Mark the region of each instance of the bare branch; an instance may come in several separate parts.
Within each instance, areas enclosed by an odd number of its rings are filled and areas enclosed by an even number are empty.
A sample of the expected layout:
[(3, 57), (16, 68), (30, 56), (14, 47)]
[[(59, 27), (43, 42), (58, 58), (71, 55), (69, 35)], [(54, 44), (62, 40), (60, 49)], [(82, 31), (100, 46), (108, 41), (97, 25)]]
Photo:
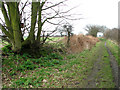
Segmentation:
[(22, 13), (25, 7), (27, 6), (28, 0), (27, 0), (24, 5), (20, 11), (20, 15), (22, 15)]
[(42, 44), (44, 44), (50, 35), (57, 31), (57, 29), (54, 30), (50, 33), (48, 34), (47, 32), (47, 35), (45, 39), (43, 40)]
[(58, 23), (57, 24), (49, 21), (47, 19), (47, 22), (53, 25), (60, 25), (60, 23), (64, 20), (62, 20)]
[(42, 24), (43, 25), (48, 19), (52, 19), (56, 17), (58, 14), (57, 12), (56, 15), (53, 16), (45, 19)]
[(64, 1), (60, 2), (56, 4), (43, 9), (41, 10), (46, 10), (59, 5), (62, 3), (64, 3), (62, 2)]
[(12, 36), (11, 36), (9, 32), (5, 29), (5, 25), (4, 27), (0, 22), (0, 29), (1, 29), (4, 34), (5, 32), (5, 36), (6, 35), (11, 39), (14, 37)]

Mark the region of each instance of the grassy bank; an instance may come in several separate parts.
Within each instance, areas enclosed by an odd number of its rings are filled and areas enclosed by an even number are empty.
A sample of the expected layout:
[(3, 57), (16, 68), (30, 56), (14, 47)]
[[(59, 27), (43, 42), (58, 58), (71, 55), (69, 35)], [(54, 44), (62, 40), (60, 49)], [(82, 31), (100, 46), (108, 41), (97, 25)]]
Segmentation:
[(112, 53), (115, 57), (117, 61), (119, 66), (120, 66), (120, 47), (118, 47), (118, 45), (109, 40), (107, 40), (107, 45), (111, 51)]
[[(72, 54), (62, 54), (62, 55), (56, 52), (49, 52), (49, 54), (46, 54), (42, 57), (36, 59), (32, 58), (31, 57), (31, 56), (27, 54), (19, 55), (14, 55), (13, 53), (9, 53), (11, 51), (6, 51), (9, 52), (3, 58), (3, 68), (2, 66), (3, 74), (2, 72), (3, 78), (3, 87), (6, 88), (63, 88), (61, 87), (68, 88), (74, 88), (78, 87), (81, 88), (85, 88), (86, 84), (88, 83), (87, 78), (91, 72), (94, 64), (95, 63), (97, 58), (99, 57), (101, 48), (100, 46), (103, 46), (103, 49), (107, 50), (104, 47), (104, 41), (98, 43), (90, 50), (86, 50), (80, 53)], [(107, 52), (106, 51), (101, 55), (105, 55), (102, 57), (103, 63), (100, 64), (106, 63), (104, 65), (98, 74), (98, 75), (96, 78), (97, 81), (96, 86), (99, 87), (103, 88), (106, 87), (114, 87), (114, 85), (112, 81), (113, 79), (111, 73), (111, 69), (109, 64), (109, 60), (107, 56)], [(97, 79), (100, 75), (101, 78)]]

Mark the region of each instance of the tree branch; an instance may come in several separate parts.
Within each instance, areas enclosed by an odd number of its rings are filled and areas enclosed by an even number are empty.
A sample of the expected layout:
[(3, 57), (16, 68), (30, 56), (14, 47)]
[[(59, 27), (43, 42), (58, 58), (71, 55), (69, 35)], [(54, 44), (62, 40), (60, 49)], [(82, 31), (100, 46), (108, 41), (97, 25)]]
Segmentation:
[(45, 8), (41, 10), (46, 10), (59, 5), (62, 3), (64, 3), (62, 2), (64, 1), (60, 2), (56, 4), (46, 8)]
[(27, 0), (24, 5), (20, 11), (20, 15), (22, 15), (22, 13), (25, 7), (27, 6), (28, 0)]
[(12, 35), (13, 32), (10, 21), (8, 17), (7, 12), (5, 8), (3, 1), (2, 4), (2, 13), (4, 17), (7, 27), (9, 27), (9, 29), (8, 29)]
[(0, 22), (0, 29), (1, 29), (3, 33), (6, 33), (4, 34), (8, 36), (8, 38), (13, 39), (13, 36), (11, 35), (10, 34)]
[(45, 19), (42, 24), (43, 25), (49, 18), (49, 20), (55, 18), (58, 14), (57, 12), (56, 15), (53, 16)]

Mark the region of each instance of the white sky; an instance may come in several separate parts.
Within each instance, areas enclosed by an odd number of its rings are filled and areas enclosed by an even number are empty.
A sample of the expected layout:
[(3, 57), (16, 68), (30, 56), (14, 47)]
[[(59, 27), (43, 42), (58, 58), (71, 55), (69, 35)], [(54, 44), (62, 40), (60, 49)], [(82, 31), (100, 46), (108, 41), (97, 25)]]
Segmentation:
[[(78, 17), (79, 18), (85, 18), (80, 20), (75, 21), (71, 21), (70, 24), (72, 24), (74, 28), (74, 33), (77, 34), (81, 32), (85, 34), (87, 32), (84, 29), (86, 25), (91, 24), (100, 25), (104, 25), (108, 27), (109, 28), (114, 28), (116, 27), (117, 29), (118, 25), (118, 3), (120, 0), (69, 0), (67, 1), (68, 9), (69, 9), (73, 7), (78, 6), (78, 7), (74, 9), (71, 13), (76, 14), (83, 14)], [(21, 0), (23, 1), (25, 0)]]
[(78, 7), (72, 12), (77, 13), (83, 14), (80, 17), (85, 19), (80, 19), (82, 20), (72, 22), (74, 27), (74, 30), (76, 31), (74, 31), (76, 34), (80, 32), (81, 32), (85, 33), (84, 29), (86, 25), (91, 24), (104, 25), (108, 27), (109, 28), (114, 28), (116, 27), (117, 29), (118, 25), (118, 3), (120, 0), (69, 0), (69, 7), (71, 7), (79, 5), (79, 7)]

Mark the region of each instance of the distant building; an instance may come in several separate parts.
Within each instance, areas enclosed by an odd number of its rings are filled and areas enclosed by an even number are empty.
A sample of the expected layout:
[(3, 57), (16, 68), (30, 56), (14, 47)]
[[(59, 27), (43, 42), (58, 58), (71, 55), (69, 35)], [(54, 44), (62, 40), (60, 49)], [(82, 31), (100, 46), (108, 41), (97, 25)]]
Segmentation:
[(97, 35), (97, 37), (103, 37), (103, 33), (102, 32), (98, 32)]

